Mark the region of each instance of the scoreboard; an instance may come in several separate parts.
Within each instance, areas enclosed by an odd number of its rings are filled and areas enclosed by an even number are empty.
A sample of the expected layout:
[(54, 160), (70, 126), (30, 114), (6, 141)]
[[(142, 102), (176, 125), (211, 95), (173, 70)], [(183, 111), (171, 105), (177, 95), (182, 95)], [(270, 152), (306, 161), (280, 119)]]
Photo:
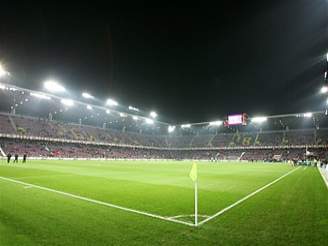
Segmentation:
[(228, 126), (245, 125), (247, 125), (248, 117), (246, 113), (242, 113), (244, 114), (240, 114), (228, 115), (227, 120), (225, 125)]

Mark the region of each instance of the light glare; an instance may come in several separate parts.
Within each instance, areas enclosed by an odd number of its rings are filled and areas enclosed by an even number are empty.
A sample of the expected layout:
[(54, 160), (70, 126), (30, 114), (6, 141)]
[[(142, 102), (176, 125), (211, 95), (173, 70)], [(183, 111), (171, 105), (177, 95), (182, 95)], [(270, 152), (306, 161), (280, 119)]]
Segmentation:
[(320, 91), (323, 95), (324, 94), (328, 92), (328, 87), (327, 86), (323, 86)]
[(73, 100), (69, 99), (61, 99), (61, 103), (66, 106), (73, 106), (74, 104)]
[(168, 132), (170, 133), (174, 131), (176, 127), (177, 126), (168, 126)]
[(0, 64), (0, 77), (7, 75), (9, 75), (9, 72), (6, 71), (4, 67)]
[(308, 113), (304, 113), (303, 116), (303, 117), (310, 118), (311, 118), (313, 114), (310, 112), (306, 112)]
[(40, 93), (35, 93), (31, 92), (30, 95), (34, 97), (47, 100), (51, 100), (51, 97), (45, 95)]
[(154, 121), (152, 119), (146, 118), (145, 121), (147, 124), (154, 124)]
[(218, 121), (214, 121), (209, 123), (210, 126), (218, 126), (222, 125), (223, 122), (219, 120)]
[(2, 84), (0, 84), (0, 89), (5, 90), (6, 88), (6, 86)]
[(261, 116), (259, 117), (253, 117), (251, 120), (251, 122), (255, 123), (259, 123), (260, 124), (267, 121), (267, 117)]
[(191, 124), (183, 124), (182, 123), (181, 128), (190, 128), (191, 126)]
[(108, 100), (107, 98), (106, 105), (111, 106), (116, 106), (119, 104), (114, 100), (109, 98)]
[(64, 92), (67, 90), (64, 87), (57, 82), (53, 80), (47, 80), (44, 84), (45, 89), (46, 89), (51, 92), (55, 92), (56, 94), (56, 92), (61, 93), (59, 92)]
[(151, 111), (153, 112), (150, 112), (150, 117), (155, 118), (158, 116), (156, 112), (155, 111)]
[(86, 92), (83, 92), (82, 94), (82, 98), (83, 97), (87, 99), (95, 99), (93, 98), (95, 97), (90, 94)]
[(128, 107), (129, 110), (139, 112), (139, 109), (135, 107), (131, 106)]

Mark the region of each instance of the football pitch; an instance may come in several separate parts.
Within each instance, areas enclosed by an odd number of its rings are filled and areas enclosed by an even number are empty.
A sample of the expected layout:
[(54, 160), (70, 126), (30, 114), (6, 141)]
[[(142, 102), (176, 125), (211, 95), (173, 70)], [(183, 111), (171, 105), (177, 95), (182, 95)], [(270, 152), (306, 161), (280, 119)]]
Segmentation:
[(1, 160), (0, 169), (0, 245), (161, 245), (325, 245), (328, 237), (328, 190), (317, 169), (313, 167), (292, 167), (286, 164), (242, 163), (237, 162), (221, 163), (199, 162), (198, 168), (199, 226), (194, 227), (194, 184), (188, 175), (193, 162), (183, 161), (79, 161), (31, 160), (26, 164), (7, 164)]

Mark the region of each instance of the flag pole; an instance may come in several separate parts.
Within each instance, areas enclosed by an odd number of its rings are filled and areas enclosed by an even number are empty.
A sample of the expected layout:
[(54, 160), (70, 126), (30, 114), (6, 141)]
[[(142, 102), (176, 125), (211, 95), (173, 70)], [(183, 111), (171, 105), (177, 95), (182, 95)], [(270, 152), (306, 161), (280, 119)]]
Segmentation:
[(198, 224), (198, 180), (196, 179), (197, 180), (193, 183), (195, 183), (194, 191), (195, 199), (194, 197), (195, 203), (195, 211), (194, 209), (195, 215), (194, 214), (195, 220), (195, 225), (197, 228)]

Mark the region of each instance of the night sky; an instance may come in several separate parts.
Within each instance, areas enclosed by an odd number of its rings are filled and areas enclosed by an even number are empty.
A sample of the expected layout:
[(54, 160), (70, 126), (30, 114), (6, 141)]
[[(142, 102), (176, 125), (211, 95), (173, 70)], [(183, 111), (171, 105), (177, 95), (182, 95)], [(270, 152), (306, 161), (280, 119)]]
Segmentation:
[(122, 104), (135, 106), (149, 111), (156, 110), (163, 121), (180, 123), (206, 121), (219, 119), (230, 113), (270, 114), (293, 113), (322, 109), (325, 99), (317, 92), (324, 82), (325, 57), (328, 47), (328, 1), (322, 0), (227, 1), (217, 1), (217, 5), (199, 5), (164, 6), (157, 8), (144, 5), (122, 7), (89, 5), (81, 2), (75, 2), (70, 5), (58, 3), (30, 4), (2, 4), (0, 19), (0, 60), (13, 75), (16, 84), (25, 88), (42, 89), (42, 81), (50, 77), (56, 78), (75, 95), (87, 90), (103, 101), (108, 97), (114, 98)]

